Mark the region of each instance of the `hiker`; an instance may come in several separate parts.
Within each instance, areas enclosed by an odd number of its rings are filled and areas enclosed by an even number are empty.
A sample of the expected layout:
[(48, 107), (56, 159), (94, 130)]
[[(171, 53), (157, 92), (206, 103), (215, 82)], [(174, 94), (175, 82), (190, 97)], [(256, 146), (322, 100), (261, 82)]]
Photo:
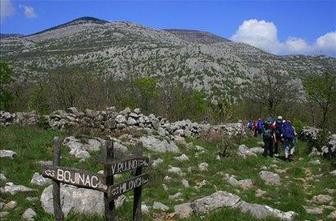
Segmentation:
[(274, 132), (271, 125), (273, 123), (267, 120), (264, 124), (263, 136), (264, 146), (264, 151), (263, 155), (265, 156), (270, 155), (268, 156), (273, 157), (273, 152), (274, 136), (275, 138)]
[(282, 131), (284, 141), (285, 155), (285, 160), (290, 161), (294, 160), (293, 159), (293, 155), (295, 148), (294, 144), (294, 140), (296, 135), (295, 129), (294, 128), (289, 120), (287, 120), (283, 122)]
[(260, 117), (257, 122), (257, 133), (260, 135), (262, 135), (264, 130), (264, 122)]
[(283, 142), (283, 133), (282, 135), (283, 120), (282, 116), (278, 116), (277, 118), (278, 119), (274, 121), (272, 125), (272, 129), (273, 129), (275, 134), (274, 145), (274, 154), (277, 158), (279, 155), (279, 144), (280, 146)]

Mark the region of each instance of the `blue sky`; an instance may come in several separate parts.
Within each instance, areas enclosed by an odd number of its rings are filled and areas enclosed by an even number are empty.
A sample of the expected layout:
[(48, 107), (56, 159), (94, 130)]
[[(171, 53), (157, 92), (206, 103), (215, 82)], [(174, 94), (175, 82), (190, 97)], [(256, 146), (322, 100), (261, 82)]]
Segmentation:
[(81, 0), (1, 0), (1, 33), (15, 33), (30, 34), (82, 16), (91, 16), (108, 20), (126, 20), (154, 28), (179, 28), (205, 30), (236, 41), (248, 43), (276, 54), (324, 54), (336, 56), (336, 1), (265, 1), (204, 1), (158, 1), (145, 1)]

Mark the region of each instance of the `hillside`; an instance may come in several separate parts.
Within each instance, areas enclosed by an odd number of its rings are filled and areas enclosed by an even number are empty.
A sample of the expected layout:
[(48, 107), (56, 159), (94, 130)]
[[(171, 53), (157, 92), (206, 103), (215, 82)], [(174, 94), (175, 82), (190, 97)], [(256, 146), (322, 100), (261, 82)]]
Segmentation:
[(209, 93), (216, 90), (228, 90), (242, 84), (247, 81), (249, 77), (259, 69), (269, 65), (275, 69), (283, 69), (299, 76), (306, 74), (319, 72), (328, 66), (336, 67), (336, 59), (322, 56), (315, 57), (305, 56), (276, 56), (246, 44), (233, 42), (221, 37), (205, 32), (189, 30), (158, 30), (127, 22), (108, 22), (103, 20), (87, 17), (83, 17), (55, 27), (27, 36), (13, 36), (0, 39), (1, 58), (12, 64), (17, 78), (21, 80), (32, 80), (40, 76), (47, 76), (49, 71), (58, 68), (79, 68), (93, 74), (108, 76), (116, 79), (135, 78), (139, 76), (152, 76), (162, 79), (169, 79), (175, 82), (181, 82), (186, 86), (198, 89), (204, 89)]

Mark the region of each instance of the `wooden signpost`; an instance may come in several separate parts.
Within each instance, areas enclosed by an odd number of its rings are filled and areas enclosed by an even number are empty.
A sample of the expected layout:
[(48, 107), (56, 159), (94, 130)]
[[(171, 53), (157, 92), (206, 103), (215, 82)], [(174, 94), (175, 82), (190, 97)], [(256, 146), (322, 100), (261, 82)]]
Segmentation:
[[(130, 156), (120, 160), (115, 159), (114, 156), (113, 143), (110, 141), (106, 141), (103, 151), (104, 174), (102, 175), (75, 168), (64, 167), (60, 166), (61, 146), (61, 142), (60, 138), (56, 137), (54, 139), (54, 157), (52, 166), (47, 165), (43, 166), (42, 175), (53, 180), (53, 198), (54, 212), (56, 221), (64, 221), (64, 215), (62, 211), (60, 197), (60, 183), (65, 183), (84, 188), (92, 189), (104, 192), (105, 218), (106, 221), (114, 221), (116, 220), (114, 212), (114, 199), (123, 194), (134, 189), (133, 218), (134, 221), (138, 221), (142, 220), (141, 205), (142, 186), (149, 182), (149, 175), (146, 173), (142, 173), (143, 167), (147, 167), (149, 164), (149, 158), (142, 156), (143, 147), (141, 143), (137, 143), (135, 151), (137, 151), (134, 156)], [(113, 175), (126, 172), (133, 171), (135, 176), (125, 181), (118, 184), (114, 184)]]

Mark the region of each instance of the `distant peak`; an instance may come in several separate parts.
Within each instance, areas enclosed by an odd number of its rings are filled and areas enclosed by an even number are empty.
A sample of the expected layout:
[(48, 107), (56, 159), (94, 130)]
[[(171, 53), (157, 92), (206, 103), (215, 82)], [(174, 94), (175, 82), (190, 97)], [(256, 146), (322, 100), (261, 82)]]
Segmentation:
[(109, 22), (107, 20), (99, 19), (94, 17), (84, 16), (85, 17), (80, 17), (69, 22), (68, 24), (72, 23), (85, 22), (90, 22), (102, 24), (107, 23)]

